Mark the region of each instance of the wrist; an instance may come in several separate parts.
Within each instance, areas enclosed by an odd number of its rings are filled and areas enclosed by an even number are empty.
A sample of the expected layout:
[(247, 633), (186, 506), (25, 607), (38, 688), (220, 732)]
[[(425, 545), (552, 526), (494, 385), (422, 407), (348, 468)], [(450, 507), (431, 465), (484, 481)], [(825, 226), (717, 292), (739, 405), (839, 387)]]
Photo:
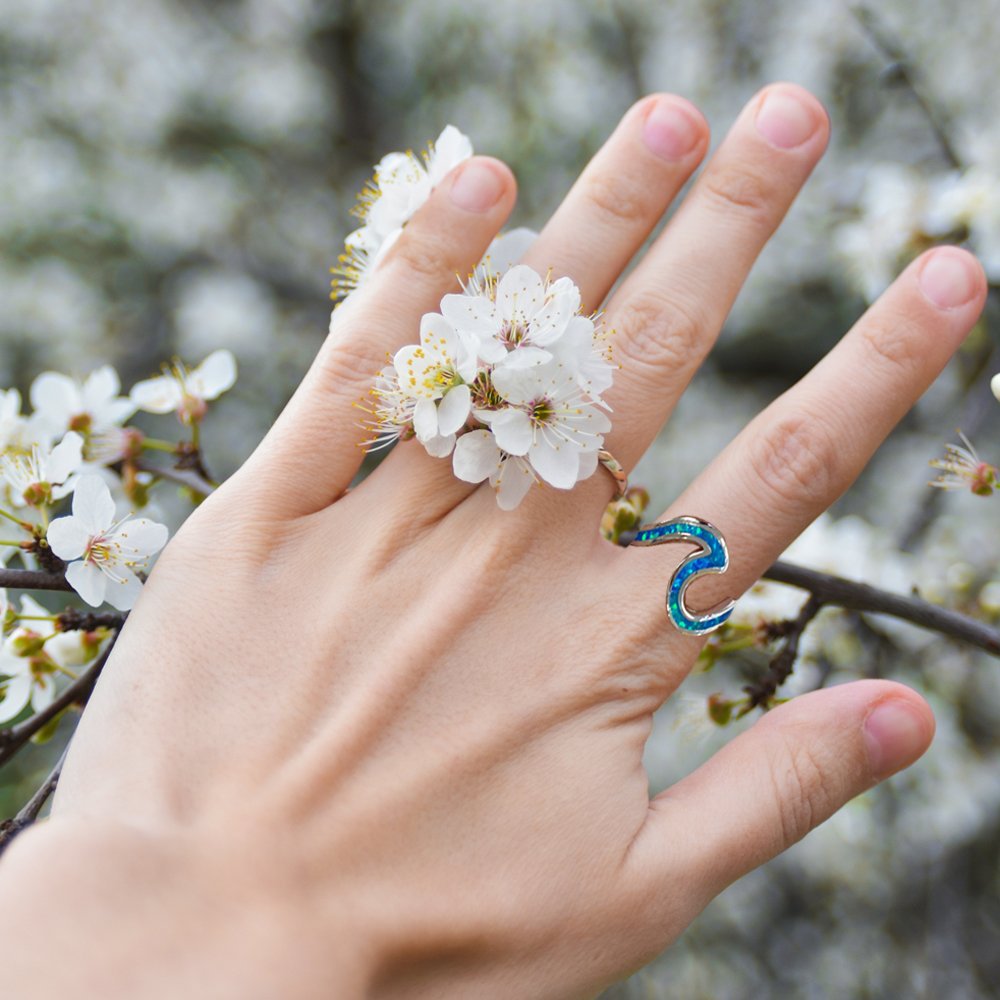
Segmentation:
[(0, 937), (4, 953), (5, 983), (13, 995), (26, 999), (61, 994), (83, 997), (129, 996), (141, 1000), (195, 996), (262, 998), (362, 997), (366, 994), (375, 964), (366, 960), (370, 944), (348, 920), (346, 911), (325, 906), (321, 915), (310, 893), (282, 870), (282, 860), (203, 834), (155, 834), (105, 822), (56, 819), (20, 834), (0, 861)]

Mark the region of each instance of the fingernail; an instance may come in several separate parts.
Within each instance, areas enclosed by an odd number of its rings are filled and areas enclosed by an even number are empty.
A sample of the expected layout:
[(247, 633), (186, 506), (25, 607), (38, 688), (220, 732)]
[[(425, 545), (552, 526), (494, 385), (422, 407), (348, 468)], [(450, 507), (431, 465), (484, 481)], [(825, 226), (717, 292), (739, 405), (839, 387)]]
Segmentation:
[(499, 201), (504, 189), (503, 181), (492, 166), (482, 161), (472, 160), (465, 164), (452, 182), (450, 196), (453, 203), (464, 210), (476, 213), (485, 213)]
[(937, 251), (931, 255), (922, 268), (919, 275), (919, 283), (924, 294), (937, 308), (946, 309), (956, 308), (968, 302), (975, 293), (977, 285), (973, 268), (967, 256), (960, 251), (945, 248)]
[(927, 743), (927, 724), (906, 702), (895, 699), (878, 705), (868, 716), (863, 726), (872, 775), (877, 780), (881, 780), (913, 762), (923, 751)]
[(674, 161), (682, 159), (693, 150), (699, 137), (699, 129), (689, 114), (669, 100), (661, 100), (656, 102), (646, 119), (643, 128), (643, 138), (649, 149), (657, 155), (667, 160)]
[(784, 149), (789, 149), (799, 146), (814, 134), (819, 124), (819, 120), (815, 109), (811, 102), (807, 103), (791, 92), (783, 90), (774, 90), (767, 94), (756, 115), (756, 126), (759, 133), (772, 145)]

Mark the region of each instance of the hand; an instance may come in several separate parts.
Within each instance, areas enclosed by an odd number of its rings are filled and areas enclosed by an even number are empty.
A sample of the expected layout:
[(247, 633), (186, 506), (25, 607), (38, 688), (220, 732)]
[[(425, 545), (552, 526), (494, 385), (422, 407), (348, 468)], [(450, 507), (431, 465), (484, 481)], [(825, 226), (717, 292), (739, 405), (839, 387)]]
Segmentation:
[[(205, 890), (214, 896), (209, 927), (237, 912), (265, 913), (269, 946), (230, 963), (205, 956), (219, 935), (170, 927), (178, 952), (159, 966), (132, 936), (115, 959), (129, 968), (132, 996), (174, 995), (194, 965), (221, 984), (218, 995), (265, 996), (268, 974), (282, 982), (282, 996), (562, 997), (588, 995), (655, 956), (725, 886), (795, 842), (852, 797), (917, 758), (930, 742), (934, 720), (921, 698), (896, 683), (863, 681), (803, 696), (770, 712), (690, 776), (650, 800), (641, 757), (653, 713), (685, 679), (700, 644), (672, 630), (663, 612), (663, 590), (684, 546), (620, 550), (601, 540), (596, 525), (613, 487), (603, 470), (569, 493), (537, 487), (514, 513), (498, 511), (490, 490), (456, 481), (449, 465), (404, 442), (362, 485), (346, 493), (361, 460), (353, 403), (391, 351), (415, 339), (418, 323), (476, 262), (513, 207), (515, 183), (502, 163), (477, 157), (446, 177), (364, 288), (338, 310), (329, 339), (287, 408), (245, 466), (193, 515), (163, 554), (112, 656), (76, 735), (48, 827), (22, 837), (10, 854), (25, 867), (81, 842), (116, 846), (89, 855), (125, 908), (142, 906), (130, 863), (152, 882), (170, 881), (166, 907)], [(981, 312), (986, 283), (973, 258), (947, 247), (918, 259), (817, 368), (759, 415), (665, 513), (705, 517), (723, 529), (732, 556), (731, 570), (690, 590), (696, 609), (743, 592), (807, 524), (848, 488), (890, 429), (939, 372)], [(615, 415), (607, 447), (630, 469), (654, 438), (710, 348), (749, 269), (824, 149), (829, 128), (822, 107), (799, 87), (778, 84), (751, 100), (669, 224), (605, 307), (620, 370), (608, 398)], [(527, 264), (575, 279), (589, 304), (600, 303), (707, 151), (707, 126), (690, 103), (656, 95), (635, 105), (580, 178), (531, 250)]]

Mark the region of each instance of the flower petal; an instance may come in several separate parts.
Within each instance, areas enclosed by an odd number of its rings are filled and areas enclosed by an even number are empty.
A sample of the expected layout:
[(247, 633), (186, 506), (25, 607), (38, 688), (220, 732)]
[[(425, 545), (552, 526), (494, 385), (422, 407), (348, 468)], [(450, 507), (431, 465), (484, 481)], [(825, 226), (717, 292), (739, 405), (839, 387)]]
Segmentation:
[(83, 437), (74, 431), (68, 431), (58, 445), (53, 448), (46, 463), (46, 481), (53, 483), (63, 483), (82, 463)]
[(580, 463), (578, 449), (566, 442), (553, 446), (540, 435), (538, 439), (532, 446), (529, 452), (529, 459), (534, 470), (547, 482), (560, 489), (570, 489), (576, 484)]
[(527, 462), (522, 459), (509, 458), (503, 464), (494, 484), (496, 491), (498, 507), (503, 510), (512, 510), (518, 506), (535, 481), (534, 477)]
[(100, 606), (104, 602), (108, 580), (107, 576), (96, 566), (89, 562), (77, 561), (69, 564), (65, 572), (66, 578), (75, 591), (85, 602), (94, 607)]
[(115, 504), (107, 485), (101, 476), (91, 473), (79, 476), (73, 496), (73, 517), (79, 520), (82, 527), (92, 535), (105, 531), (115, 520)]
[(45, 534), (50, 549), (61, 559), (79, 559), (86, 550), (92, 534), (77, 517), (57, 517), (49, 526)]
[(116, 567), (116, 574), (120, 578), (113, 580), (105, 577), (106, 582), (104, 599), (119, 611), (126, 611), (132, 608), (142, 593), (142, 583), (136, 575), (128, 569), (123, 567)]
[(237, 377), (237, 367), (234, 355), (228, 349), (219, 349), (209, 355), (186, 377), (188, 391), (203, 400), (213, 400), (233, 386)]
[(88, 413), (119, 394), (120, 389), (120, 380), (115, 368), (108, 363), (93, 370), (84, 382), (82, 389), (82, 399), (83, 407)]
[(112, 537), (121, 542), (123, 548), (129, 552), (129, 558), (144, 559), (161, 550), (168, 540), (169, 532), (165, 525), (144, 517), (127, 519)]
[(456, 433), (465, 423), (469, 416), (471, 408), (471, 393), (468, 385), (460, 385), (454, 387), (447, 392), (438, 406), (437, 419), (439, 433), (446, 436)]
[(436, 403), (433, 399), (421, 398), (415, 405), (413, 415), (413, 427), (418, 440), (424, 443), (438, 435), (438, 415)]
[(162, 414), (171, 412), (178, 408), (183, 399), (181, 387), (177, 380), (172, 375), (164, 375), (141, 381), (133, 386), (130, 393), (130, 398), (135, 406), (147, 412)]
[(50, 705), (55, 698), (56, 686), (52, 674), (40, 674), (33, 678), (30, 700), (32, 708), (36, 712), (42, 711)]
[(24, 674), (5, 681), (0, 681), (0, 723), (6, 723), (17, 717), (28, 704), (32, 691), (32, 679), (30, 675)]
[(496, 293), (496, 307), (498, 316), (505, 320), (511, 320), (518, 318), (525, 320), (533, 316), (544, 300), (544, 289), (542, 279), (532, 268), (525, 265), (515, 265), (498, 282)]
[(496, 412), (491, 418), (490, 425), (498, 446), (509, 454), (519, 456), (526, 455), (532, 443), (533, 435), (531, 421), (527, 413), (514, 409), (505, 409)]
[(502, 275), (506, 272), (524, 256), (538, 237), (538, 233), (530, 228), (519, 227), (500, 235), (494, 239), (488, 248), (480, 266), (484, 269), (488, 267), (492, 273)]
[(64, 374), (51, 371), (37, 375), (30, 388), (29, 397), (34, 411), (40, 411), (56, 432), (65, 429), (71, 416), (80, 408), (80, 395), (78, 387), (74, 380)]
[(492, 434), (486, 430), (475, 430), (462, 435), (456, 443), (453, 456), (453, 470), (456, 477), (468, 483), (479, 483), (498, 471), (502, 453), (498, 447)]
[(421, 442), (428, 454), (434, 457), (443, 458), (451, 454), (456, 442), (455, 435), (439, 435), (431, 438), (426, 441)]
[(463, 294), (448, 294), (441, 300), (441, 313), (456, 330), (493, 335), (498, 331), (499, 325), (491, 302), (486, 297)]

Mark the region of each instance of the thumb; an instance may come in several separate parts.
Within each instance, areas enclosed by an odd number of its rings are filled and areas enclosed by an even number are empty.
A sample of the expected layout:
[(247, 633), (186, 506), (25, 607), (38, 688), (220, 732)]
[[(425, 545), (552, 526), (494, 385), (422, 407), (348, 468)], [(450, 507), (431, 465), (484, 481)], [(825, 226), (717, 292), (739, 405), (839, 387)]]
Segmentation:
[(679, 865), (695, 880), (696, 895), (707, 891), (706, 901), (735, 880), (788, 848), (858, 794), (917, 760), (930, 745), (935, 723), (929, 706), (919, 695), (902, 685), (885, 681), (861, 681), (797, 697), (765, 714), (753, 727), (730, 742), (705, 764), (653, 800), (646, 827), (639, 836), (646, 850), (660, 853), (658, 869), (669, 868), (676, 879)]

